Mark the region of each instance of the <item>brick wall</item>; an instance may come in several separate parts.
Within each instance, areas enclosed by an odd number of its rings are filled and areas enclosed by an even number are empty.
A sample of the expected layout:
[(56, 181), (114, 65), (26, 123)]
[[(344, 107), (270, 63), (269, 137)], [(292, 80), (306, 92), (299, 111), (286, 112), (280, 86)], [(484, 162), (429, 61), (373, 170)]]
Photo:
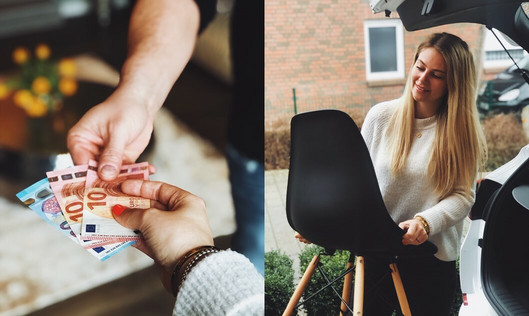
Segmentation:
[[(321, 0), (317, 1), (295, 0), (266, 0), (265, 5), (265, 110), (267, 126), (277, 117), (291, 116), (295, 113), (292, 88), (296, 90), (296, 103), (298, 112), (326, 108), (348, 109), (354, 107), (368, 107), (379, 102), (398, 97), (402, 92), (404, 80), (387, 82), (367, 83), (365, 71), (364, 19), (385, 19), (383, 14), (373, 14), (366, 0)], [(482, 27), (474, 24), (455, 24), (446, 26), (413, 32), (404, 31), (405, 61), (406, 76), (411, 63), (416, 46), (430, 33), (444, 31), (458, 35), (468, 42), (477, 57), (481, 57)], [(392, 18), (397, 17), (396, 13), (392, 13)]]

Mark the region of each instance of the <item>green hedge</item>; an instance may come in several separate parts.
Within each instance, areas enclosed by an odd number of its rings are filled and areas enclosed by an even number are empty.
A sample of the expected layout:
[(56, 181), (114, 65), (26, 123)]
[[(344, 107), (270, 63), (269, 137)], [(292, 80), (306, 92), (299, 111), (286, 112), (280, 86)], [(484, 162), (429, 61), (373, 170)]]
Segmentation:
[[(315, 315), (338, 315), (339, 313), (341, 302), (331, 288), (329, 287), (304, 304), (303, 306), (308, 316)], [(349, 251), (336, 251), (333, 256), (322, 255), (320, 261), (325, 272), (330, 280), (334, 280), (344, 272), (349, 258)], [(299, 254), (300, 264), (300, 269), (303, 273), (312, 259), (317, 254), (325, 251), (322, 247), (312, 245), (306, 248)], [(307, 298), (312, 294), (327, 284), (320, 272), (316, 270), (312, 277), (308, 286), (303, 295), (303, 299)], [(343, 285), (343, 278), (333, 284), (333, 286), (341, 296)]]
[[(266, 315), (281, 315), (286, 307), (294, 289), (292, 260), (286, 255), (277, 251), (273, 251), (265, 253), (265, 301), (266, 307), (265, 311)], [(304, 304), (302, 308), (308, 316), (315, 315), (328, 315), (339, 314), (340, 300), (329, 287)], [(346, 267), (349, 256), (349, 252), (345, 251), (338, 251), (332, 256), (322, 255), (320, 261), (323, 265), (324, 271), (329, 275), (329, 279), (333, 280), (344, 272)], [(305, 248), (299, 255), (301, 276), (314, 256), (325, 251), (322, 247), (312, 245)], [(326, 283), (320, 272), (316, 270), (312, 277), (310, 282), (303, 295), (302, 300), (307, 298), (313, 293), (323, 287)], [(459, 259), (457, 265), (457, 286), (452, 308), (451, 315), (458, 315), (462, 300), (459, 278)], [(332, 286), (341, 294), (343, 283), (343, 277)]]
[(265, 253), (265, 314), (273, 316), (277, 315), (281, 315), (286, 307), (291, 296), (294, 291), (294, 271), (292, 267), (293, 261), (286, 255), (278, 251), (273, 251)]

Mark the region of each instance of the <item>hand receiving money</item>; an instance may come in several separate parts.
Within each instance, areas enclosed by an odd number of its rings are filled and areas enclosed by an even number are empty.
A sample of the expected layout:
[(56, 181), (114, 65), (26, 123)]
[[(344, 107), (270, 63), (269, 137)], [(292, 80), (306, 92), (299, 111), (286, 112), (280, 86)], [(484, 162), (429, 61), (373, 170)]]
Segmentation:
[(117, 223), (112, 216), (111, 209), (115, 204), (125, 205), (129, 208), (140, 208), (145, 209), (150, 207), (150, 200), (145, 198), (129, 196), (122, 192), (120, 188), (121, 183), (127, 179), (140, 179), (147, 180), (149, 176), (149, 166), (148, 162), (127, 165), (123, 165), (118, 176), (115, 180), (108, 182), (99, 179), (97, 175), (97, 162), (89, 161), (88, 165), (81, 165), (66, 169), (47, 172), (47, 178), (41, 180), (17, 194), (18, 198), (47, 222), (58, 229), (75, 242), (79, 244), (100, 260), (103, 261), (142, 238), (141, 233), (124, 227)]

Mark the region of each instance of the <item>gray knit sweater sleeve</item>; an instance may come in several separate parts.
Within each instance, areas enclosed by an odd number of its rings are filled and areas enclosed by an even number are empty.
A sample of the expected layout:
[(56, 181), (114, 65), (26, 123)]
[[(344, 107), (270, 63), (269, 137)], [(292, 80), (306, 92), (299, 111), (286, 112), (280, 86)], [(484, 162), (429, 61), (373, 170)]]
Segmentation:
[(185, 280), (178, 294), (172, 315), (264, 315), (264, 280), (247, 258), (236, 252), (229, 250), (210, 255), (195, 266)]

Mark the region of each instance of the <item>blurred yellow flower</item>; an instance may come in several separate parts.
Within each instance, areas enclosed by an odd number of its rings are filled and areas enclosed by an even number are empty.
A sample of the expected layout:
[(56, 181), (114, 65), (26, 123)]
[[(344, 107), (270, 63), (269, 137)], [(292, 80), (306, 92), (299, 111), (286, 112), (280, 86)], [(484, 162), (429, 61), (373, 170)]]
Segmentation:
[(9, 94), (9, 90), (7, 86), (4, 83), (0, 82), (0, 100), (2, 100), (6, 98)]
[(48, 59), (51, 54), (51, 50), (49, 46), (45, 44), (39, 44), (35, 49), (35, 55), (36, 55), (38, 59), (44, 60)]
[[(29, 118), (37, 118), (47, 116), (59, 121), (63, 119), (60, 115), (55, 116), (55, 114), (62, 110), (64, 99), (75, 94), (78, 89), (78, 83), (74, 77), (76, 73), (76, 65), (73, 58), (64, 58), (58, 62), (52, 59), (52, 52), (50, 46), (41, 42), (31, 51), (24, 47), (20, 46), (13, 51), (13, 61), (20, 65), (20, 72), (16, 77), (6, 82), (0, 79), (0, 99), (11, 97), (16, 105), (24, 110)], [(64, 129), (64, 122), (53, 123), (53, 130), (62, 132)]]
[(28, 107), (25, 108), (27, 114), (31, 117), (41, 117), (45, 115), (48, 109), (46, 103), (42, 100), (37, 97), (34, 97), (31, 103)]
[(59, 63), (59, 74), (63, 76), (71, 77), (75, 75), (76, 71), (76, 65), (73, 59), (69, 58), (63, 58)]
[(71, 96), (75, 94), (77, 90), (77, 83), (74, 79), (68, 78), (62, 78), (59, 82), (59, 90), (63, 95), (67, 96)]
[(23, 47), (18, 47), (13, 51), (13, 55), (12, 55), (14, 62), (18, 64), (22, 64), (27, 61), (28, 61), (30, 54), (27, 48)]
[(33, 101), (33, 97), (32, 93), (28, 90), (19, 90), (17, 91), (16, 91), (13, 97), (15, 104), (23, 108), (25, 108), (30, 105)]
[(32, 89), (35, 93), (40, 94), (44, 94), (49, 93), (51, 89), (51, 85), (49, 81), (46, 77), (40, 76), (36, 78), (35, 78), (32, 84)]

